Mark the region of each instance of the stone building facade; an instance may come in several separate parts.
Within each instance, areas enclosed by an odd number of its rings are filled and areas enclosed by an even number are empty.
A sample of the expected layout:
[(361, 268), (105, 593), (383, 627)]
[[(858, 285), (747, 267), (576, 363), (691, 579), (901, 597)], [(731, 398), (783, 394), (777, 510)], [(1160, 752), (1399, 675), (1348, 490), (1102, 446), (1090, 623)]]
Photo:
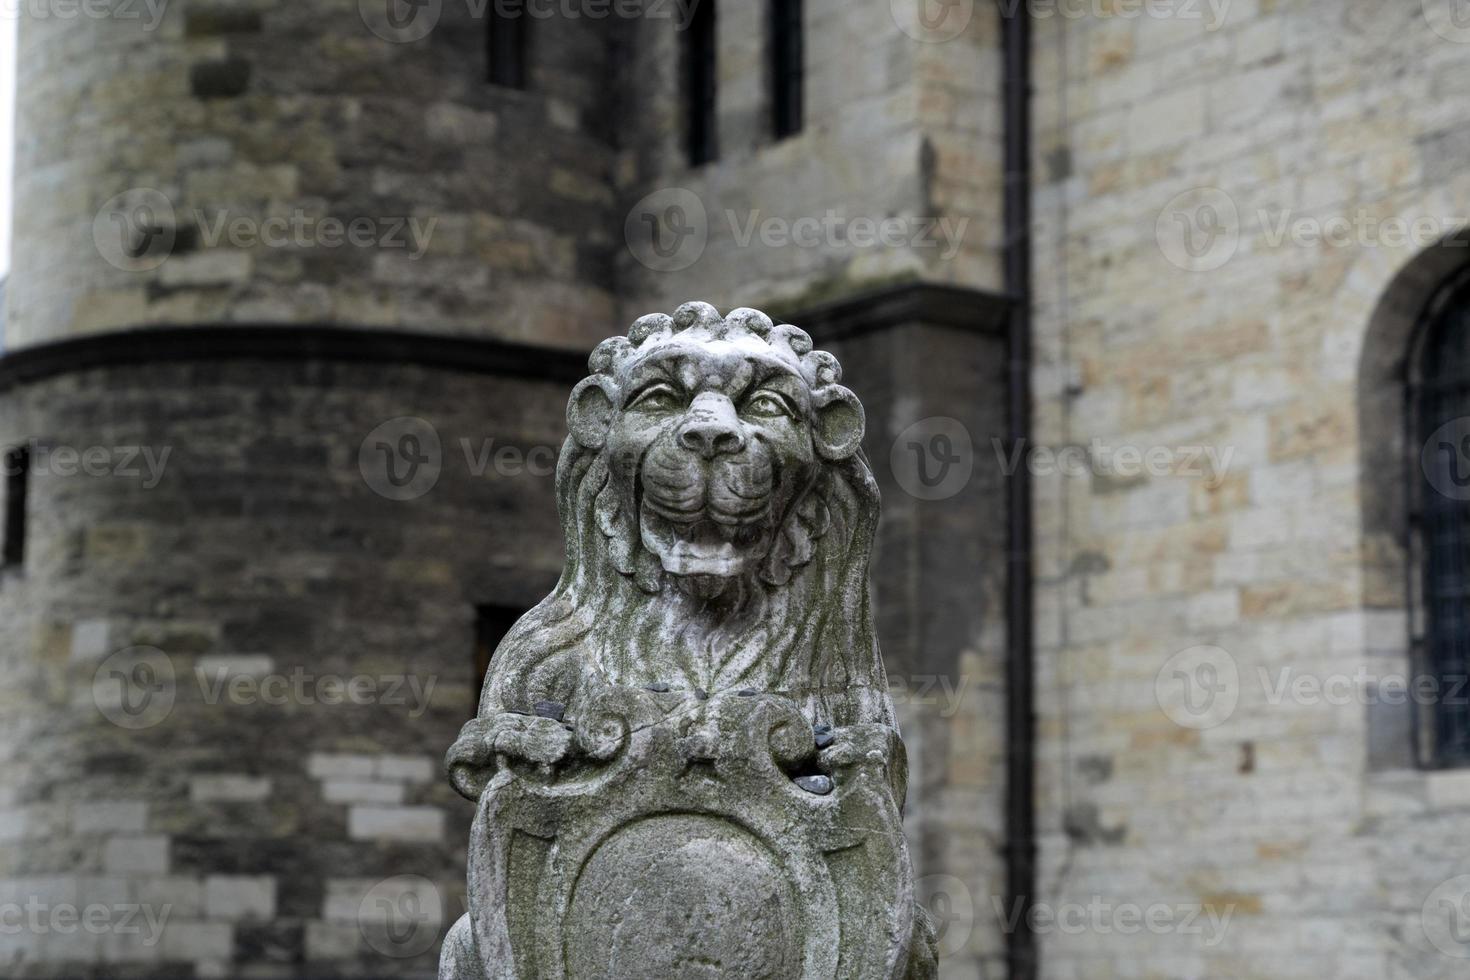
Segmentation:
[[(803, 127), (779, 142), (769, 135), (762, 5), (720, 4), (716, 23), (718, 158), (691, 168), (682, 125), (687, 5), (657, 3), (599, 18), (595, 3), (523, 15), (523, 85), (487, 82), (487, 33), (504, 28), (481, 3), (380, 4), (322, 0), (118, 2), (75, 9), (48, 2), (21, 6), (14, 237), (0, 384), (6, 560), (0, 583), (0, 654), (8, 675), (0, 750), (0, 909), (38, 918), (0, 936), (0, 972), (9, 977), (432, 977), (439, 938), (464, 905), (464, 847), (472, 810), (442, 778), (440, 758), (474, 708), (478, 679), (499, 631), (552, 587), (561, 564), (550, 465), (565, 433), (564, 404), (592, 346), (641, 314), (693, 298), (763, 307), (801, 324), (840, 358), (870, 413), (867, 446), (888, 503), (874, 572), (881, 634), (913, 758), (909, 816), (923, 884), (940, 898), (986, 894), (999, 870), (1003, 486), (983, 456), (932, 492), (917, 477), (934, 436), (979, 440), (1002, 426), (1005, 302), (996, 295), (995, 23), (977, 16), (957, 45), (928, 45), (900, 31), (884, 4), (806, 3)], [(994, 969), (997, 941), (967, 924), (947, 940), (956, 969)], [(695, 199), (695, 239), (679, 236), (667, 208)], [(823, 220), (816, 240), (779, 236), (809, 214)]]
[[(1470, 67), (1470, 32), (1451, 4), (1237, 0), (1215, 30), (1203, 4), (1200, 17), (1037, 19), (1036, 425), (1039, 445), (1086, 447), (1091, 463), (1081, 475), (1037, 477), (1039, 646), (1044, 899), (1054, 904), (1204, 910), (1194, 929), (1050, 931), (1042, 948), (1047, 977), (1451, 977), (1465, 974), (1460, 836), (1470, 821), (1470, 780), (1413, 730), (1456, 698), (1456, 683), (1403, 693), (1424, 671), (1410, 644), (1426, 627), (1413, 599), (1426, 560), (1408, 545), (1415, 500), (1429, 493), (1418, 434), (1405, 435), (1406, 386), (1423, 315), (1463, 263), (1470, 190), (1461, 162), (1467, 106), (1454, 92)], [(1163, 450), (1155, 470), (1119, 455), (1123, 448)]]
[[(482, 4), (269, 0), (46, 2), (21, 5), (14, 244), (0, 371), (0, 446), (6, 453), (0, 531), (0, 912), (40, 916), (0, 933), (0, 974), (21, 977), (431, 977), (438, 936), (461, 910), (469, 808), (443, 781), (438, 759), (470, 712), (495, 633), (549, 589), (561, 564), (549, 466), (587, 349), (638, 315), (697, 297), (784, 315), (837, 354), (870, 412), (866, 445), (886, 501), (873, 578), (879, 630), (914, 767), (908, 820), (921, 886), (940, 922), (943, 978), (1004, 977), (1005, 879), (1005, 471), (1027, 464), (1034, 480), (1039, 878), (1032, 928), (1045, 978), (1461, 977), (1466, 891), (1454, 841), (1470, 823), (1470, 778), (1440, 753), (1430, 730), (1443, 698), (1387, 696), (1422, 670), (1420, 442), (1405, 413), (1423, 315), (1461, 268), (1470, 186), (1461, 166), (1470, 35), (1451, 3), (1320, 0), (1033, 1), (1034, 431), (1030, 446), (1004, 446), (1006, 381), (1000, 3), (805, 0), (799, 132), (775, 138), (767, 3), (713, 3), (715, 159), (687, 160), (689, 4), (542, 4), (520, 18), (523, 86), (487, 83), (487, 31), (506, 30)], [(66, 927), (67, 909), (97, 914), (98, 929)]]

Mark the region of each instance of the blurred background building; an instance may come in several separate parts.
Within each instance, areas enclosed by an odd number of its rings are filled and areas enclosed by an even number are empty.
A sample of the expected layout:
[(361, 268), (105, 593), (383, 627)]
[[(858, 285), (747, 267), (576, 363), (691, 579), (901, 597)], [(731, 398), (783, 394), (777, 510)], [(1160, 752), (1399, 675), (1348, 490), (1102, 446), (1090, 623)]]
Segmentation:
[[(1470, 22), (1452, 0), (747, 0), (20, 0), (12, 254), (0, 365), (0, 665), (0, 972), (9, 977), (432, 977), (439, 935), (460, 912), (470, 807), (439, 773), (500, 634), (553, 585), (562, 560), (551, 473), (567, 396), (596, 341), (690, 298), (759, 307), (802, 326), (840, 359), (869, 412), (867, 445), (886, 503), (873, 577), (880, 634), (911, 754), (910, 829), (924, 896), (940, 922), (943, 978), (1460, 977), (1470, 953), (1470, 861), (1458, 857), (1470, 809), (1470, 691), (1463, 690), (1470, 393), (1457, 274), (1466, 261)], [(1033, 386), (1030, 418), (1012, 410), (1014, 367)], [(1015, 486), (1035, 504), (1034, 536), (1016, 521)], [(1035, 815), (1016, 799), (1034, 777)]]

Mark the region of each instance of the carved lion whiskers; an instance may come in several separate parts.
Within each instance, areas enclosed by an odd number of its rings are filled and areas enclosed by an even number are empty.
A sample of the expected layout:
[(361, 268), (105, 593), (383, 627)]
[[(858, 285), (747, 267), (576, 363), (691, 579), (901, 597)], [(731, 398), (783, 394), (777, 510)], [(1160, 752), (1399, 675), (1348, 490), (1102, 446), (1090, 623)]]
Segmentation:
[(572, 391), (556, 483), (566, 543), (566, 566), (556, 590), (515, 625), (493, 656), (479, 710), (449, 752), (447, 764), (454, 787), (479, 805), (470, 843), (470, 911), (447, 937), (440, 972), (444, 978), (769, 978), (906, 978), (933, 974), (932, 933), (915, 905), (900, 820), (907, 771), (868, 608), (867, 569), (879, 508), (876, 484), (860, 448), (865, 418), (833, 355), (815, 349), (806, 333), (745, 308), (722, 317), (707, 303), (687, 303), (673, 315), (647, 315), (591, 354), (590, 375)]

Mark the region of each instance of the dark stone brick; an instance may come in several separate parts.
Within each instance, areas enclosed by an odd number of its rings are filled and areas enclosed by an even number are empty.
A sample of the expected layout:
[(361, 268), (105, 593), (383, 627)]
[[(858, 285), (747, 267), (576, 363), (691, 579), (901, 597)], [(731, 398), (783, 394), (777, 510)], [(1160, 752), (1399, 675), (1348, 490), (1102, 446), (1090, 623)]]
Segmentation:
[[(268, 923), (244, 922), (237, 925), (235, 931), (236, 957), (246, 962), (283, 963), (295, 963), (304, 960), (304, 925), (300, 922), (284, 917)], [(310, 916), (320, 915), (319, 906)]]
[(242, 95), (248, 88), (252, 70), (250, 62), (243, 58), (233, 57), (222, 60), (196, 63), (190, 69), (191, 91), (197, 97), (203, 99), (233, 98)]
[(1064, 814), (1063, 826), (1068, 837), (1079, 846), (1118, 845), (1127, 838), (1127, 826), (1107, 827), (1102, 824), (1099, 809), (1095, 803), (1076, 803), (1069, 807)]
[(259, 11), (230, 6), (210, 4), (206, 6), (189, 8), (185, 14), (185, 36), (192, 38), (210, 37), (224, 35), (260, 33), (262, 26), (262, 18)]

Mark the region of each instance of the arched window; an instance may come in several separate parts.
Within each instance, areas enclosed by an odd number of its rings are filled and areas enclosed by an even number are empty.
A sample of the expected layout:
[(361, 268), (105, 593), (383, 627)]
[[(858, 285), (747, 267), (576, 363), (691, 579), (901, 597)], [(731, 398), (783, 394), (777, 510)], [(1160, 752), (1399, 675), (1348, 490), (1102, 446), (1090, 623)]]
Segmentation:
[(1416, 581), (1411, 581), (1412, 632), (1419, 674), (1434, 681), (1411, 693), (1420, 709), (1420, 761), (1437, 766), (1470, 765), (1470, 276), (1462, 276), (1439, 291), (1422, 320), (1409, 366), (1408, 411), (1411, 477), (1411, 551)]

